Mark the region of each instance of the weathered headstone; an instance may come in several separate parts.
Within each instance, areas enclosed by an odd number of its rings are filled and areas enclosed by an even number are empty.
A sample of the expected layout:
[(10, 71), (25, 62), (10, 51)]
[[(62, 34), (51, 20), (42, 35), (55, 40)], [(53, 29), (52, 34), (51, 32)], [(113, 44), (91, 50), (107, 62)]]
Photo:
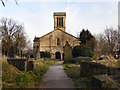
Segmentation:
[(66, 44), (64, 48), (64, 60), (72, 60), (73, 56), (72, 55), (72, 48), (66, 40)]
[(37, 59), (40, 59), (40, 52), (37, 52)]

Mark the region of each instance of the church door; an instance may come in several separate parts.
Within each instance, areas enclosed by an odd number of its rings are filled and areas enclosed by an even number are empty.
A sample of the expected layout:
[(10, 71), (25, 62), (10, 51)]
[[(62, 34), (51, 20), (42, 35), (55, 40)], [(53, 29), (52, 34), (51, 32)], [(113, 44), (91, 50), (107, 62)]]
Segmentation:
[(56, 59), (61, 59), (61, 53), (60, 52), (56, 52), (55, 55)]

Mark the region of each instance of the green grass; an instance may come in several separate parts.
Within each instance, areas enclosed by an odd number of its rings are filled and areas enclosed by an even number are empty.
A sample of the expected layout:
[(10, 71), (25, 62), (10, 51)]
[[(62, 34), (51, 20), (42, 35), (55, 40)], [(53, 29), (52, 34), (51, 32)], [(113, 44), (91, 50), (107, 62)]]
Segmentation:
[(112, 79), (108, 76), (107, 75), (103, 75), (104, 78), (105, 76), (108, 80), (101, 85), (101, 88), (118, 88), (118, 83), (114, 80)]
[(16, 68), (14, 66), (10, 65), (6, 62), (2, 62), (2, 84), (3, 88), (27, 88), (34, 87), (41, 84), (42, 82), (42, 78), (36, 75), (31, 71), (28, 72), (20, 71)]
[[(77, 88), (93, 88), (91, 84), (92, 76), (80, 77), (80, 65), (78, 64), (64, 64), (64, 67), (67, 74), (70, 78), (73, 78), (71, 79), (75, 82), (74, 86)], [(116, 79), (118, 80), (113, 80), (107, 76), (105, 77), (109, 80), (107, 81), (104, 83), (103, 83), (101, 87), (98, 88), (115, 88), (120, 87), (120, 78)], [(71, 66), (73, 67), (70, 67)]]
[(34, 73), (39, 76), (43, 76), (47, 71), (49, 68), (49, 66), (57, 62), (58, 61), (53, 60), (49, 60), (45, 61), (41, 59), (39, 60), (34, 61), (34, 64), (35, 66), (33, 70)]
[(113, 56), (108, 56), (107, 58), (100, 60), (95, 60), (91, 61), (94, 62), (102, 64), (109, 67), (120, 67), (120, 62), (117, 58), (116, 60)]
[(25, 72), (26, 71), (21, 71), (14, 67), (15, 66), (10, 65), (6, 62), (2, 62), (2, 84), (3, 88), (38, 88), (36, 87), (40, 88), (38, 87), (42, 84), (43, 80), (42, 81), (43, 76), (47, 71), (48, 70), (50, 65), (55, 63), (56, 62), (58, 61), (49, 60), (47, 61), (41, 60), (37, 60), (35, 61), (34, 62), (34, 67), (33, 71)]
[[(73, 85), (77, 88), (90, 88), (91, 87), (90, 84), (91, 77), (80, 77), (80, 65), (78, 64), (64, 64), (65, 70), (67, 74), (71, 79), (72, 77), (72, 79), (75, 83), (75, 85)], [(68, 67), (71, 66), (73, 67)]]

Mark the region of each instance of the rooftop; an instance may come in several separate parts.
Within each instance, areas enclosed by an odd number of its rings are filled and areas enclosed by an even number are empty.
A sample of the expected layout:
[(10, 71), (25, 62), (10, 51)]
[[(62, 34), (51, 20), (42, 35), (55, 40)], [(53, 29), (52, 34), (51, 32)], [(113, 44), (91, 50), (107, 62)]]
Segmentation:
[(66, 16), (66, 12), (54, 12), (54, 16)]

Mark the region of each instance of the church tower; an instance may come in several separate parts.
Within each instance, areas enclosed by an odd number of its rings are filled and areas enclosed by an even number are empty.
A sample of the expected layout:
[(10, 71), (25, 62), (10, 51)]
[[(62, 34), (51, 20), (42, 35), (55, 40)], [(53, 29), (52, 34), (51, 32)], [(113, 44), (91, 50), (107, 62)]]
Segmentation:
[(66, 13), (64, 12), (54, 12), (54, 16), (53, 14), (54, 20), (54, 31), (56, 29), (60, 29), (64, 31), (65, 33), (65, 27), (66, 29), (65, 24)]

